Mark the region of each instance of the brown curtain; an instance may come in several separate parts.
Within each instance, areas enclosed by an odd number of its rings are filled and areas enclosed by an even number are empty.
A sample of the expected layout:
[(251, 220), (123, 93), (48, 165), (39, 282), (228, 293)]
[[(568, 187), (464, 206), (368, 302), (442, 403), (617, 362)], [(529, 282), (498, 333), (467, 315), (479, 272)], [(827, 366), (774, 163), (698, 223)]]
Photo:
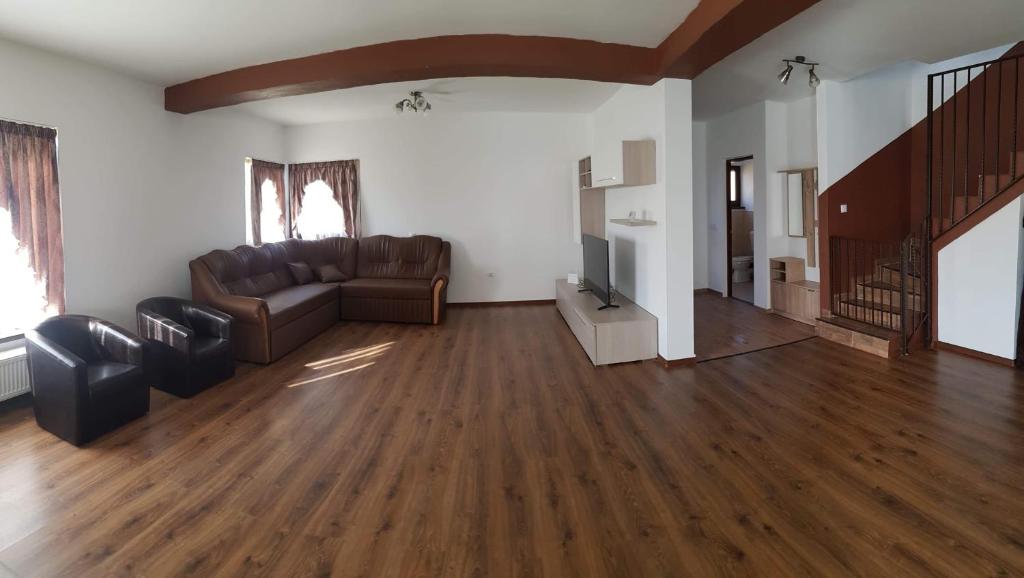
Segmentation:
[(262, 184), (269, 179), (275, 186), (277, 193), (277, 201), (280, 211), (279, 225), (285, 233), (285, 237), (289, 236), (285, 224), (286, 210), (285, 206), (284, 165), (260, 160), (252, 159), (251, 171), (250, 214), (254, 246), (262, 243), (261, 226), (262, 198)]
[(10, 212), (14, 237), (27, 251), (30, 263), (37, 278), (45, 283), (48, 304), (63, 314), (65, 306), (64, 285), (64, 263), (57, 161), (57, 131), (53, 129), (4, 121), (0, 121), (0, 208)]
[(298, 217), (301, 212), (303, 195), (306, 186), (321, 179), (332, 189), (334, 198), (343, 209), (346, 235), (357, 239), (361, 234), (359, 207), (359, 160), (351, 160), (311, 163), (293, 164), (289, 166), (292, 236), (298, 237), (297, 225)]

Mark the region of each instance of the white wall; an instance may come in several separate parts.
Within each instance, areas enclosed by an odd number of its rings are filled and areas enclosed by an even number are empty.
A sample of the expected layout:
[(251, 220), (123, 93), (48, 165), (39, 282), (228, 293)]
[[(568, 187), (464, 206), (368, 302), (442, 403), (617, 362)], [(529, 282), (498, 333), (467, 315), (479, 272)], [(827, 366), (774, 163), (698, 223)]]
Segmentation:
[(693, 134), (693, 157), (692, 162), (693, 168), (694, 220), (693, 230), (694, 244), (694, 289), (705, 289), (710, 287), (708, 258), (709, 250), (708, 244), (709, 240), (708, 199), (707, 144), (707, 124), (703, 122), (693, 122), (692, 128)]
[[(755, 167), (764, 162), (764, 144), (765, 116), (764, 103), (759, 103), (744, 108), (727, 115), (706, 122), (706, 151), (694, 155), (705, 157), (705, 166), (695, 166), (695, 181), (708, 183), (704, 191), (697, 190), (698, 197), (703, 191), (708, 197), (699, 201), (708, 208), (704, 216), (707, 220), (708, 242), (708, 273), (709, 287), (718, 292), (725, 292), (727, 270), (726, 263), (727, 232), (726, 223), (726, 160), (746, 156), (753, 155)], [(764, 181), (759, 182), (755, 174), (754, 189), (764, 191)], [(757, 257), (757, 242), (755, 234), (755, 260)], [(755, 233), (758, 231), (758, 224), (755, 220)]]
[(163, 110), (163, 89), (102, 68), (13, 43), (0, 40), (0, 68), (8, 78), (18, 78), (0, 90), (0, 117), (58, 128), (59, 175), (63, 221), (67, 312), (93, 314), (134, 329), (134, 305), (142, 298), (157, 295), (190, 295), (187, 261), (213, 248), (230, 247), (244, 242), (243, 158), (248, 155), (275, 161), (283, 157), (282, 127), (238, 113), (222, 111), (184, 117)]
[[(656, 184), (606, 190), (606, 218), (626, 218), (629, 212), (644, 213), (659, 224), (652, 227), (626, 227), (607, 223), (605, 237), (609, 240), (610, 261), (612, 282), (618, 291), (646, 309), (661, 320), (665, 316), (667, 295), (665, 274), (666, 252), (665, 163), (656, 162)], [(652, 87), (625, 85), (592, 115), (595, 139), (613, 141), (655, 139), (658, 161), (663, 160), (665, 150), (664, 85), (660, 83)], [(659, 348), (664, 340), (659, 339)]]
[[(727, 159), (754, 155), (752, 172), (752, 199), (744, 199), (744, 207), (754, 211), (755, 304), (761, 307), (770, 307), (770, 294), (768, 258), (779, 256), (806, 257), (806, 239), (790, 238), (785, 227), (786, 217), (785, 176), (777, 171), (816, 166), (816, 116), (814, 99), (809, 97), (791, 103), (761, 102), (705, 122), (705, 138), (695, 141), (695, 146), (704, 146), (707, 150), (694, 152), (694, 158), (705, 161), (695, 166), (695, 183), (706, 183), (705, 187), (695, 189), (695, 206), (706, 206), (707, 232), (708, 286), (722, 293), (726, 285), (728, 272), (726, 252), (726, 197), (725, 164)], [(817, 268), (807, 268), (808, 279), (816, 280), (818, 273)]]
[(634, 228), (608, 224), (606, 234), (610, 244), (612, 277), (616, 289), (658, 318), (660, 355), (666, 359), (693, 358), (693, 292), (695, 275), (694, 244), (693, 150), (695, 135), (692, 123), (691, 82), (667, 78), (650, 87), (625, 85), (592, 115), (595, 138), (610, 141), (654, 139), (657, 147), (656, 181), (653, 185), (610, 189), (606, 190), (606, 217), (611, 218), (626, 217), (630, 211), (646, 214), (648, 219), (658, 221), (656, 226)]
[(694, 225), (694, 199), (692, 105), (692, 84), (689, 80), (668, 79), (659, 82), (664, 88), (664, 112), (665, 140), (664, 153), (658, 155), (658, 163), (665, 165), (666, 229), (666, 314), (659, 322), (659, 344), (661, 356), (669, 360), (694, 358), (694, 271), (695, 267), (693, 233)]
[[(819, 163), (819, 194), (825, 190), (906, 131), (926, 117), (927, 75), (1001, 57), (1013, 45), (1007, 45), (933, 64), (908, 61), (885, 67), (845, 82), (823, 81), (817, 90), (817, 142)], [(947, 96), (952, 95), (952, 86), (949, 82)], [(966, 77), (961, 75), (961, 87)]]
[(581, 247), (572, 240), (571, 197), (571, 163), (589, 154), (590, 132), (584, 114), (469, 113), (465, 114), (437, 114), (427, 117), (407, 116), (286, 128), (287, 153), (291, 162), (360, 159), (363, 233), (403, 235), (414, 233), (437, 235), (453, 243), (452, 281), (448, 295), (450, 302), (472, 302), (545, 299), (554, 298), (554, 280), (575, 269)]
[(1007, 359), (1015, 360), (1024, 256), (1022, 245), (1021, 223), (1024, 216), (1024, 200), (1018, 198), (940, 251), (938, 258), (938, 339), (943, 342), (979, 351)]
[(741, 195), (740, 202), (742, 207), (746, 210), (753, 210), (754, 204), (755, 178), (755, 164), (752, 160), (741, 163), (740, 167), (741, 189)]

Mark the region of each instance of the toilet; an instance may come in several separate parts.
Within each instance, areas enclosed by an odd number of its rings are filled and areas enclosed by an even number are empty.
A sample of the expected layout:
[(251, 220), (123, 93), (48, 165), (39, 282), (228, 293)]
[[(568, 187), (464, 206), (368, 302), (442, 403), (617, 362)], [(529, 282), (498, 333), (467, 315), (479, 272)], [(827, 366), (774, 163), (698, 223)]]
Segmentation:
[(732, 278), (733, 282), (750, 282), (753, 278), (753, 256), (734, 256), (732, 259)]

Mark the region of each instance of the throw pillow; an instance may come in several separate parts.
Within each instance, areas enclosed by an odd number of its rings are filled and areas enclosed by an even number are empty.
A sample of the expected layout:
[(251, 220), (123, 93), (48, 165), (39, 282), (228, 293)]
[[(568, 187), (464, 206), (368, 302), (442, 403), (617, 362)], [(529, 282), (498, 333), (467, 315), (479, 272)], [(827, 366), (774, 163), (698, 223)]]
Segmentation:
[(348, 277), (341, 272), (337, 265), (332, 264), (329, 264), (318, 267), (315, 271), (317, 279), (321, 282), (327, 283), (332, 282), (340, 282), (347, 281)]
[(314, 275), (309, 265), (303, 262), (286, 263), (293, 278), (298, 285), (304, 285), (314, 281)]

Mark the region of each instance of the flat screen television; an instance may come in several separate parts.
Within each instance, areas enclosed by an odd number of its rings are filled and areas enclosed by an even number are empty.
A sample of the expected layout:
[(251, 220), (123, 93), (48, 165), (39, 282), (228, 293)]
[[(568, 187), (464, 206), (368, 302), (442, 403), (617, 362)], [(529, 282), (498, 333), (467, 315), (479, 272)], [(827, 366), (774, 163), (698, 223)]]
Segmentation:
[(584, 288), (594, 294), (601, 301), (602, 305), (599, 309), (604, 309), (616, 306), (611, 303), (611, 288), (609, 266), (609, 245), (607, 240), (585, 234), (582, 236), (584, 256)]

